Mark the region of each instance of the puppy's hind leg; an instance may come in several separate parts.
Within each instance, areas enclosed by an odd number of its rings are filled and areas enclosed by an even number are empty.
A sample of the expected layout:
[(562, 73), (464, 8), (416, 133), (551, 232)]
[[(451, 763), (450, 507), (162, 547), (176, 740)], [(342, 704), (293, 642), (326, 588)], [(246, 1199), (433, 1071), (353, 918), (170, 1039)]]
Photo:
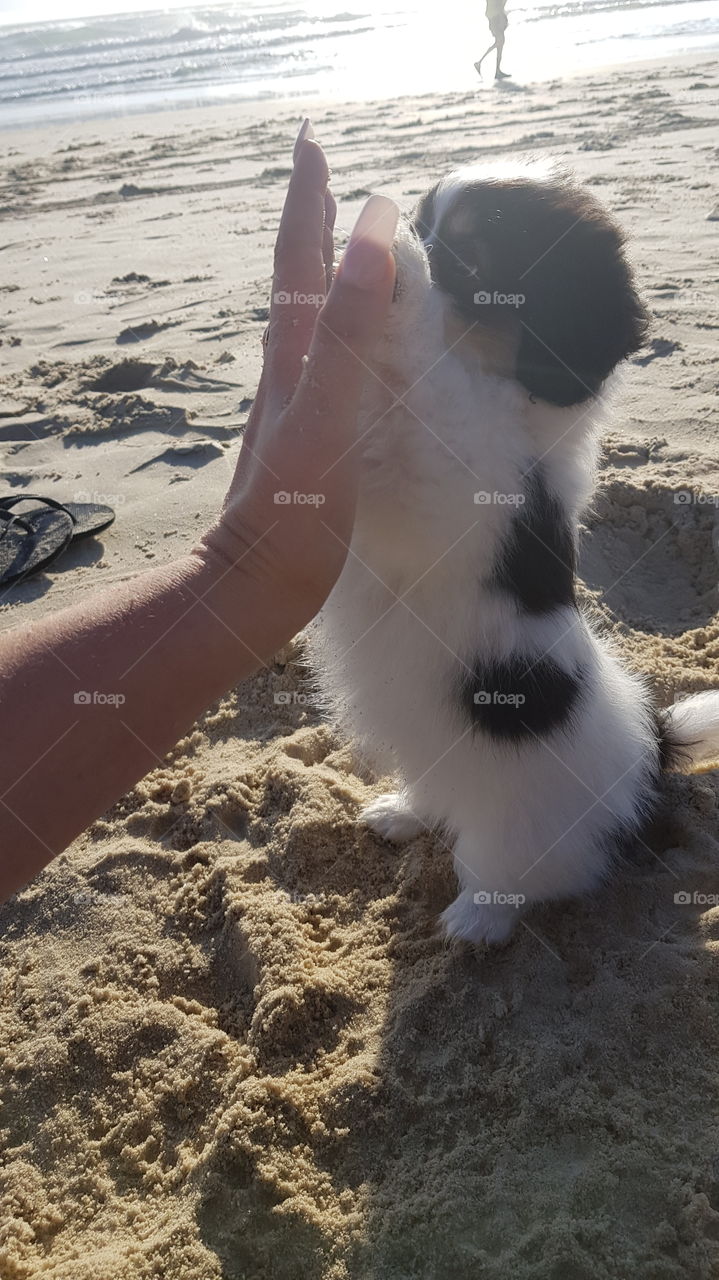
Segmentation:
[(474, 943), (500, 944), (508, 940), (514, 932), (521, 915), (521, 910), (497, 900), (500, 896), (487, 891), (464, 889), (440, 916), (441, 925), (448, 939), (463, 940)]
[(479, 840), (475, 835), (461, 834), (457, 839), (454, 850), (455, 869), (462, 891), (440, 916), (440, 923), (448, 938), (477, 943), (500, 944), (511, 937), (521, 917), (525, 900), (524, 894), (498, 888), (496, 883), (497, 871), (481, 857)]
[(428, 826), (413, 808), (411, 793), (407, 791), (383, 794), (365, 807), (359, 814), (359, 820), (384, 839), (397, 843), (402, 843), (412, 839), (426, 830)]

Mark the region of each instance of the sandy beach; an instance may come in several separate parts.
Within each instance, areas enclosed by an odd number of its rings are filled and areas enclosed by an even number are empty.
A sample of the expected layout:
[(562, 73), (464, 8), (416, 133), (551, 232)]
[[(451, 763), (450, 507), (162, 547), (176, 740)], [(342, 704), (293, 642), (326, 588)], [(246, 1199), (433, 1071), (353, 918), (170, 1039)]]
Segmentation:
[[(0, 913), (0, 1275), (3, 1280), (509, 1280), (708, 1280), (719, 1275), (719, 772), (669, 779), (665, 816), (619, 877), (590, 900), (532, 911), (508, 948), (446, 947), (435, 919), (455, 894), (449, 851), (427, 835), (397, 849), (355, 824), (359, 808), (384, 788), (313, 710), (299, 637), (264, 670), (213, 706), (164, 761)], [(6, 489), (113, 504), (117, 523), (1, 599), (0, 627), (20, 624), (187, 550), (223, 499), (257, 383), (274, 240), (303, 102), (207, 108), (0, 133), (0, 443)], [(633, 65), (549, 83), (311, 109), (316, 133), (330, 156), (340, 229), (348, 232), (368, 192), (384, 192), (408, 210), (440, 174), (464, 162), (539, 150), (567, 161), (623, 224), (652, 324), (650, 342), (621, 375), (582, 552), (583, 598), (663, 701), (719, 684), (719, 442), (715, 402), (719, 355), (719, 65), (708, 57)]]

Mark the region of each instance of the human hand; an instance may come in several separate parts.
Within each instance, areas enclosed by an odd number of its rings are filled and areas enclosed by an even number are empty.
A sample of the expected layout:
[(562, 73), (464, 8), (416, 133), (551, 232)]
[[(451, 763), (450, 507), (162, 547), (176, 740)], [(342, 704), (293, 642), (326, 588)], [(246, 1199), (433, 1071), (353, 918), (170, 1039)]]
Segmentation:
[(296, 616), (295, 630), (317, 613), (342, 569), (351, 537), (357, 497), (360, 451), (355, 447), (357, 412), (369, 354), (381, 330), (392, 295), (396, 268), (390, 251), (398, 216), (396, 204), (382, 196), (372, 196), (362, 210), (334, 279), (332, 275), (335, 202), (328, 190), (329, 171), (326, 160), (306, 121), (295, 145), (295, 161), (276, 243), (272, 296), (262, 375), (235, 472), (218, 524), (206, 535), (202, 546), (228, 566), (236, 566), (264, 588), (263, 595)]

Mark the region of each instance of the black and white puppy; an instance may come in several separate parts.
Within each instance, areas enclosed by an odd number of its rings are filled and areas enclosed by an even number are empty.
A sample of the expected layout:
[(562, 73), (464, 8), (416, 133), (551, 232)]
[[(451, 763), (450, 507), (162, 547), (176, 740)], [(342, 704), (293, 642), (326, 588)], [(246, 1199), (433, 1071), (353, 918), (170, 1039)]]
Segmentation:
[(398, 791), (375, 800), (361, 815), (383, 837), (402, 842), (428, 827), (441, 829), (451, 842), (461, 892), (441, 917), (449, 937), (501, 942), (530, 903), (588, 892), (608, 874), (619, 852), (644, 827), (657, 802), (661, 771), (678, 757), (689, 763), (719, 752), (719, 693), (698, 694), (658, 714), (641, 679), (622, 668), (607, 639), (595, 635), (576, 603), (575, 578), (578, 519), (594, 488), (604, 382), (616, 365), (641, 345), (646, 321), (623, 250), (623, 236), (602, 207), (568, 175), (536, 162), (499, 171), (472, 166), (443, 178), (421, 201), (414, 223), (401, 226), (395, 247), (398, 275), (395, 301), (368, 375), (360, 422), (362, 471), (357, 519), (345, 568), (309, 640), (322, 691), (339, 722), (376, 764), (400, 775)]

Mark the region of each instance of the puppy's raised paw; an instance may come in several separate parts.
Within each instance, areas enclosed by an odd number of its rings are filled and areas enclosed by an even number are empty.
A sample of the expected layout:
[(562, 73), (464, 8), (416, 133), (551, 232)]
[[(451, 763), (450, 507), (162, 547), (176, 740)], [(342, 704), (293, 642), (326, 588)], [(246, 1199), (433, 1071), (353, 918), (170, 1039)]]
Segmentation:
[(440, 921), (446, 935), (449, 939), (466, 941), (477, 944), (499, 945), (509, 940), (514, 932), (520, 917), (520, 911), (514, 906), (492, 901), (492, 895), (463, 890), (442, 914)]
[(360, 812), (358, 819), (381, 837), (395, 843), (402, 843), (411, 839), (420, 834), (425, 828), (421, 820), (414, 814), (401, 793), (388, 793), (379, 797)]

